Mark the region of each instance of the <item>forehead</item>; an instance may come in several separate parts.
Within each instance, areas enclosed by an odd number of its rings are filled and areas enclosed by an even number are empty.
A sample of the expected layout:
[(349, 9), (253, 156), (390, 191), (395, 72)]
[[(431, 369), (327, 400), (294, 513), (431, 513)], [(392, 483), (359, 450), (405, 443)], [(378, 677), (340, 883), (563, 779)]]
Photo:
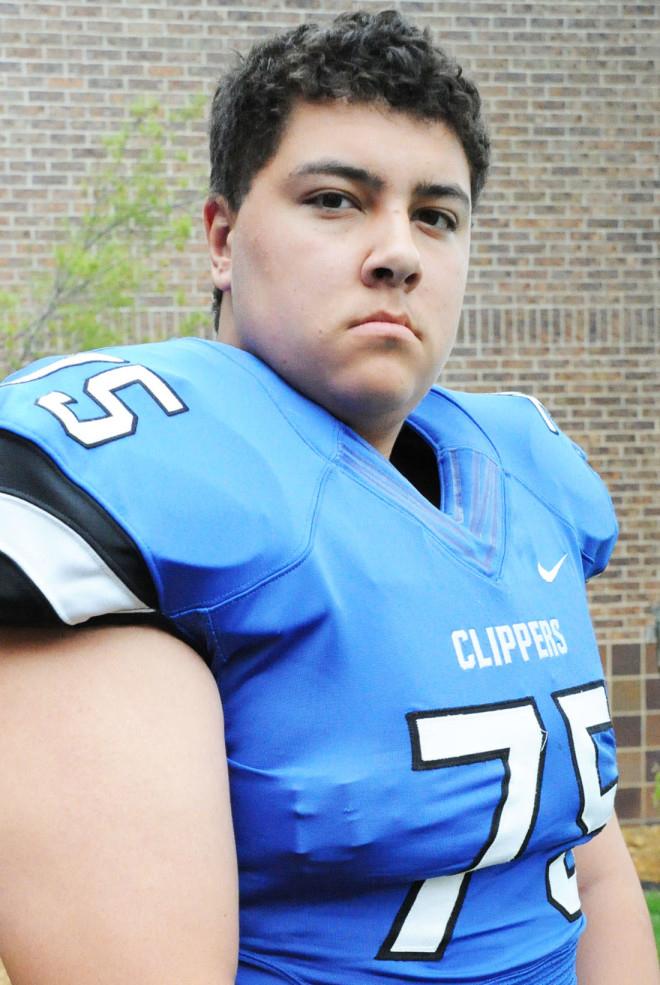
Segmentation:
[(470, 170), (463, 147), (453, 131), (440, 121), (423, 120), (379, 104), (349, 103), (339, 100), (318, 103), (300, 102), (294, 106), (275, 154), (263, 170), (273, 175), (290, 176), (302, 170), (310, 171), (309, 165), (328, 159), (337, 160), (366, 170), (387, 184), (418, 186), (451, 181), (461, 186), (470, 195)]

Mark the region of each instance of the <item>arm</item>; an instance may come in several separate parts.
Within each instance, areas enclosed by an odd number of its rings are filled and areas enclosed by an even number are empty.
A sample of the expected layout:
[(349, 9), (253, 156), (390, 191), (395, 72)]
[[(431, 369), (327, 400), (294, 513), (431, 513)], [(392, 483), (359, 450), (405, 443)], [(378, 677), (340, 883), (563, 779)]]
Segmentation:
[(578, 946), (577, 968), (579, 985), (621, 985), (627, 981), (639, 985), (660, 985), (657, 954), (648, 911), (638, 878), (619, 827), (617, 819), (613, 817), (603, 830), (588, 843), (575, 849), (579, 889), (587, 926)]
[(237, 941), (237, 879), (229, 801), (222, 714), (216, 683), (199, 657), (180, 641), (153, 629), (124, 627), (55, 632), (3, 631), (0, 635), (0, 860), (0, 949), (13, 985), (179, 985), (229, 985), (235, 978)]

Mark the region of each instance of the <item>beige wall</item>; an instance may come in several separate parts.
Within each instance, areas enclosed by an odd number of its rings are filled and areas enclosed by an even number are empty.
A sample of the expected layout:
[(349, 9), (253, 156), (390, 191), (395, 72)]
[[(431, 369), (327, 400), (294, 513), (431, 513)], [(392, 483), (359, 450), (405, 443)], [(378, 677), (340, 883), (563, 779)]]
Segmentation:
[[(564, 0), (560, 3), (454, 0), (385, 3), (368, 0), (370, 9), (396, 6), (430, 27), (481, 84), (494, 140), (494, 168), (475, 222), (473, 264), (461, 335), (444, 380), (450, 385), (470, 389), (520, 389), (537, 395), (574, 439), (581, 443), (613, 492), (622, 534), (611, 568), (590, 589), (596, 630), (611, 678), (613, 654), (636, 654), (612, 683), (612, 699), (622, 751), (623, 813), (629, 817), (654, 817), (649, 791), (656, 762), (660, 765), (660, 710), (652, 609), (660, 604), (658, 525), (660, 326), (658, 322), (658, 168), (660, 137), (658, 66), (660, 14), (655, 4)], [(43, 253), (50, 245), (57, 216), (76, 213), (79, 180), (98, 153), (99, 137), (117, 127), (138, 97), (152, 95), (173, 106), (200, 89), (209, 94), (229, 52), (278, 27), (356, 7), (337, 0), (117, 0), (101, 3), (0, 1), (0, 287), (39, 278)], [(185, 284), (192, 306), (208, 305), (208, 276), (200, 225), (199, 242), (173, 273), (174, 284)], [(179, 315), (165, 294), (145, 299), (136, 332), (148, 337), (176, 333)], [(204, 127), (200, 124), (179, 135), (204, 168), (206, 157)]]

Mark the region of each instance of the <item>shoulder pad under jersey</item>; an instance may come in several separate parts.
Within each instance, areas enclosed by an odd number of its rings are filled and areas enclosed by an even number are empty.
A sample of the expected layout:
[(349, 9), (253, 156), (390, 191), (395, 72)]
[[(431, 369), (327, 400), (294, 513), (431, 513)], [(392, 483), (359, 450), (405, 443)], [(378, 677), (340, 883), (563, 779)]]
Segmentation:
[[(28, 576), (62, 621), (73, 624), (106, 612), (134, 612), (156, 607), (169, 618), (188, 609), (218, 604), (255, 586), (298, 558), (308, 545), (318, 489), (337, 442), (337, 421), (291, 389), (257, 359), (236, 349), (196, 338), (119, 348), (40, 362), (0, 384), (0, 426), (11, 455), (0, 455), (0, 554)], [(282, 465), (296, 471), (296, 483), (282, 482)]]
[(427, 406), (433, 416), (441, 407), (445, 417), (448, 401), (457, 412), (451, 413), (451, 431), (457, 442), (473, 443), (497, 459), (506, 473), (531, 490), (534, 495), (573, 527), (581, 548), (585, 578), (598, 574), (607, 564), (616, 540), (618, 529), (610, 497), (601, 479), (587, 463), (585, 453), (561, 431), (543, 405), (535, 398), (519, 393), (475, 394), (434, 388), (421, 406)]

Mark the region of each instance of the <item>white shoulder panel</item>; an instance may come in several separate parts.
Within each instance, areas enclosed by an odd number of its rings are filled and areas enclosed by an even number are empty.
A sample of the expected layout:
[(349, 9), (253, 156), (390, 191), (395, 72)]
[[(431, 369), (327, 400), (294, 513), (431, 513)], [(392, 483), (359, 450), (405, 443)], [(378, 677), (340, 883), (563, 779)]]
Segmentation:
[(20, 567), (47, 599), (62, 621), (70, 625), (76, 625), (96, 616), (114, 613), (147, 612), (153, 611), (131, 592), (86, 541), (58, 518), (31, 503), (0, 492), (0, 549)]

